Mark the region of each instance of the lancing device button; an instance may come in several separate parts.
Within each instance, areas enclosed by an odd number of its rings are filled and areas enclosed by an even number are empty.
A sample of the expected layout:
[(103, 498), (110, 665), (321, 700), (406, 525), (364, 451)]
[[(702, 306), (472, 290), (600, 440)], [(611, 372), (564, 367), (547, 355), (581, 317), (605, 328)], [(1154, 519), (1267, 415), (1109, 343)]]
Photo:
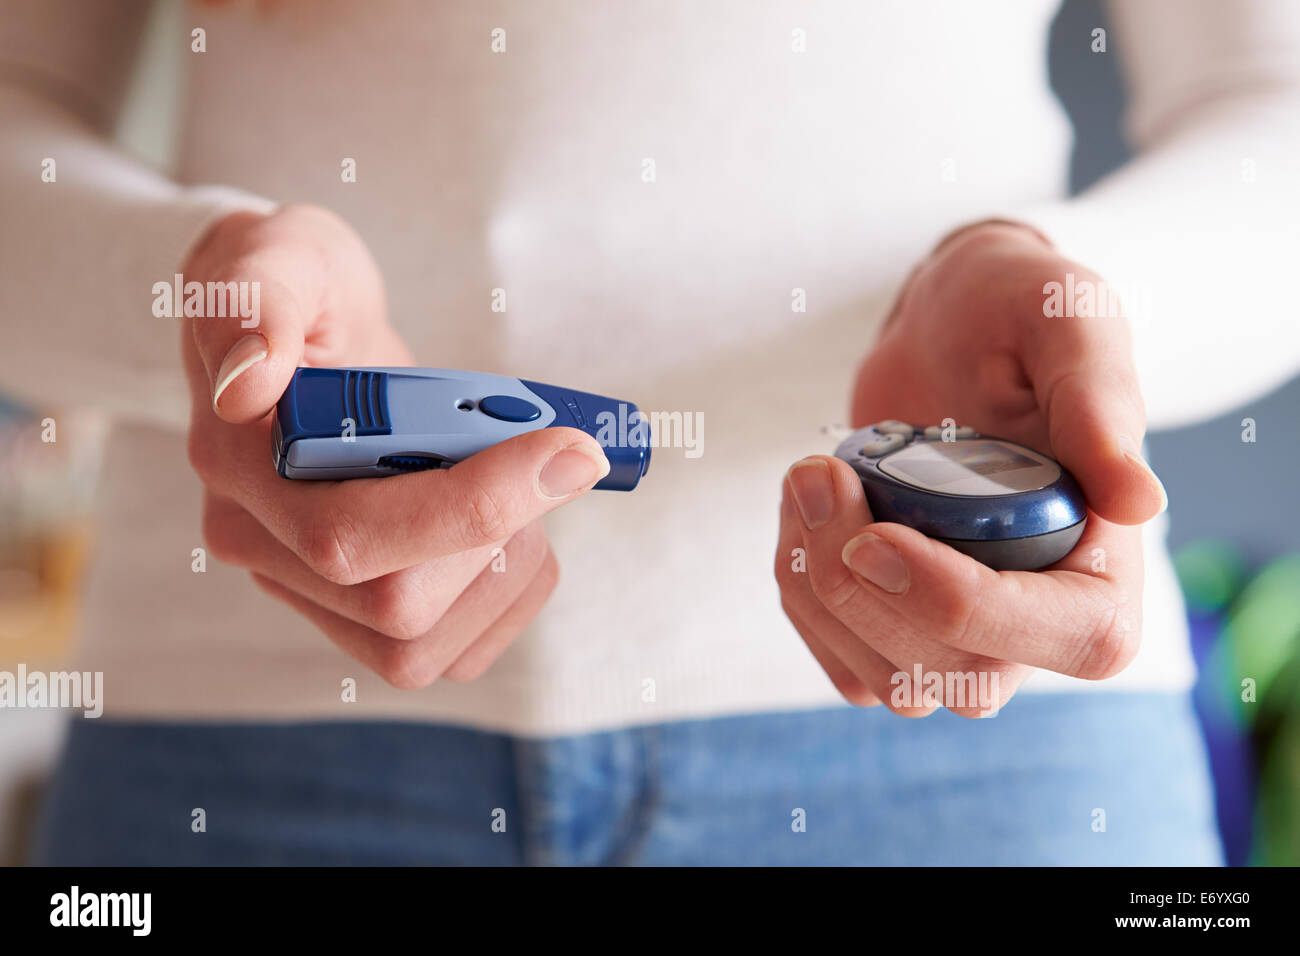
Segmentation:
[(513, 396), (503, 395), (494, 395), (483, 398), (478, 404), (479, 409), (484, 413), (494, 418), (509, 422), (527, 422), (532, 421), (540, 417), (541, 413), (540, 409), (528, 401)]

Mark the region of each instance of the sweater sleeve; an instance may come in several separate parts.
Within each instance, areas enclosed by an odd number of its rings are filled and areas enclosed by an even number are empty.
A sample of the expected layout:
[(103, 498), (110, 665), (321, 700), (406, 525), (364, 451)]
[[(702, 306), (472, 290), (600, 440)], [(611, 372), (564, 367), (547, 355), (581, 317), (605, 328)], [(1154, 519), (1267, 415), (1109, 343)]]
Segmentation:
[(1049, 235), (1064, 253), (1098, 271), (1121, 301), (1133, 327), (1137, 361), (1153, 428), (1180, 426), (1218, 415), (1266, 394), (1300, 371), (1300, 308), (1289, 284), (1300, 261), (1300, 5), (1289, 0), (1147, 0), (1110, 3), (1115, 41), (1130, 94), (1125, 129), (1137, 152), (1133, 161), (1076, 198), (1009, 213)]
[(150, 8), (149, 0), (104, 3), (93, 0), (14, 0), (0, 9), (0, 276), (0, 389), (39, 408), (55, 405), (97, 406), (115, 414), (163, 424), (183, 425), (189, 414), (178, 350), (176, 320), (153, 316), (154, 283), (171, 280), (191, 247), (215, 220), (235, 209), (271, 209), (271, 203), (237, 190), (210, 186), (184, 187), (116, 150), (110, 140)]

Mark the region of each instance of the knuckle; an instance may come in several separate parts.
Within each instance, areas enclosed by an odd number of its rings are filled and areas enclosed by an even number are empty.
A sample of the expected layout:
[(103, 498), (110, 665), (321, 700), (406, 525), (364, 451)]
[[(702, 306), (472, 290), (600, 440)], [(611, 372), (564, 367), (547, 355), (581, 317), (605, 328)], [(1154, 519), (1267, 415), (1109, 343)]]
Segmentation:
[(779, 551), (774, 559), (773, 570), (774, 577), (780, 589), (784, 591), (792, 587), (795, 574), (789, 561)]
[(314, 572), (332, 583), (346, 586), (359, 583), (362, 579), (357, 570), (357, 543), (353, 532), (345, 520), (332, 518), (315, 518), (304, 523), (299, 534), (297, 553)]
[(191, 426), (187, 435), (186, 448), (187, 458), (191, 468), (205, 485), (210, 484), (212, 478), (215, 473), (216, 459), (211, 442), (204, 440), (197, 429)]
[(968, 650), (977, 650), (980, 642), (976, 624), (979, 592), (965, 588), (938, 589), (930, 596), (933, 602), (932, 609), (940, 633), (947, 635), (947, 642), (956, 647)]
[(837, 570), (830, 573), (810, 574), (810, 586), (813, 594), (822, 605), (838, 617), (853, 610), (863, 598), (863, 590), (854, 577), (846, 571), (842, 572)]
[(792, 622), (799, 616), (798, 610), (794, 607), (794, 603), (788, 595), (782, 594), (780, 604), (783, 611)]
[(914, 706), (897, 704), (887, 698), (882, 700), (883, 705), (894, 715), (908, 719), (918, 719), (928, 717), (940, 708), (933, 705)]
[[(442, 677), (452, 682), (469, 682), (479, 679), (487, 672), (515, 638), (528, 626), (529, 621), (520, 619), (506, 631), (500, 631), (500, 625), (479, 638), (450, 665), (443, 672)], [(544, 559), (544, 563), (532, 586), (538, 589), (540, 599), (544, 602), (552, 594), (559, 579), (559, 567), (557, 561)], [(544, 554), (550, 553), (548, 549), (544, 549)]]
[(509, 537), (510, 527), (506, 510), (497, 495), (481, 484), (475, 484), (466, 493), (464, 504), (467, 529), (471, 538), (478, 543), (496, 542)]
[(808, 607), (811, 602), (809, 598), (792, 598), (788, 595), (782, 595), (780, 605), (787, 618), (799, 633), (801, 637), (805, 637), (805, 631), (808, 627), (806, 623), (809, 617)]
[(871, 707), (880, 705), (880, 700), (866, 686), (855, 680), (850, 680), (841, 678), (832, 681), (841, 696), (850, 704), (856, 707)]
[(981, 567), (973, 562), (963, 561), (948, 571), (937, 585), (927, 590), (926, 599), (930, 623), (943, 635), (945, 643), (971, 650), (978, 650), (966, 645), (979, 643), (978, 627), (981, 595), (985, 593), (989, 582), (981, 577)]
[(430, 686), (437, 678), (437, 673), (429, 673), (418, 650), (411, 643), (396, 643), (384, 653), (376, 671), (383, 680), (395, 689), (404, 690), (418, 690)]
[(277, 585), (268, 578), (260, 574), (250, 572), (250, 576), (253, 581), (255, 586), (263, 593), (278, 600), (283, 601), (284, 597)]
[(1083, 652), (1075, 676), (1091, 680), (1101, 680), (1115, 676), (1131, 663), (1140, 645), (1140, 630), (1131, 612), (1121, 604), (1115, 604), (1099, 618), (1084, 644)]
[(963, 718), (976, 719), (995, 715), (1014, 695), (1023, 676), (1021, 666), (1013, 663), (998, 663), (985, 659), (972, 661), (969, 666), (962, 668), (963, 672), (971, 674), (975, 680), (969, 685), (963, 685), (960, 695), (952, 700), (945, 700), (944, 705), (946, 709)]
[[(537, 578), (540, 582), (540, 588), (542, 596), (542, 602), (548, 601), (558, 585), (560, 577), (560, 567), (557, 560), (544, 557), (542, 566), (538, 573)], [(548, 543), (546, 554), (550, 554)]]
[(230, 530), (230, 522), (223, 518), (210, 500), (204, 502), (201, 518), (201, 535), (210, 555), (221, 563), (238, 564), (240, 559), (240, 551), (238, 547), (237, 538)]
[(450, 682), (465, 683), (474, 681), (482, 677), (487, 671), (495, 659), (493, 655), (468, 653), (455, 662), (444, 672), (443, 677)]
[(364, 585), (364, 615), (372, 627), (387, 636), (402, 640), (410, 640), (428, 633), (436, 622), (437, 616), (420, 591), (403, 573), (389, 574)]
[(783, 546), (779, 546), (774, 556), (772, 568), (774, 577), (779, 587), (783, 591), (797, 592), (807, 583), (810, 576), (806, 561), (807, 555), (803, 555), (803, 563), (801, 571), (796, 569), (796, 562), (797, 558), (792, 549), (787, 549)]

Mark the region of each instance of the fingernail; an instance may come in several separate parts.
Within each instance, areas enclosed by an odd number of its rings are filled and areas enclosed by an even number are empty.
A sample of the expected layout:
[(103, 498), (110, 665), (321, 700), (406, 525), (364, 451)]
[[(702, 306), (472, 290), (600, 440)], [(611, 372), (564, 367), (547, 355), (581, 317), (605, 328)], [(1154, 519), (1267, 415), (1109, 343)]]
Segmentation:
[(610, 470), (609, 462), (602, 453), (597, 457), (589, 453), (582, 446), (576, 445), (561, 450), (553, 455), (542, 468), (538, 476), (538, 491), (544, 497), (550, 499), (565, 498), (602, 479)]
[(904, 592), (908, 585), (908, 573), (900, 554), (894, 546), (884, 538), (872, 533), (862, 533), (846, 542), (842, 552), (842, 561), (858, 574), (887, 592), (897, 594)]
[(217, 408), (220, 397), (234, 380), (249, 368), (269, 356), (269, 347), (265, 338), (259, 334), (252, 334), (239, 339), (227, 353), (222, 362), (217, 375), (213, 395), (213, 408)]
[(1153, 481), (1161, 497), (1161, 505), (1158, 513), (1163, 513), (1168, 508), (1168, 496), (1163, 484), (1147, 462), (1142, 454), (1140, 445), (1132, 438), (1126, 435), (1120, 435), (1117, 444), (1125, 458), (1145, 471)]
[(830, 471), (825, 461), (817, 458), (806, 458), (791, 467), (788, 478), (798, 509), (805, 525), (810, 530), (815, 530), (829, 521), (834, 509), (834, 490)]

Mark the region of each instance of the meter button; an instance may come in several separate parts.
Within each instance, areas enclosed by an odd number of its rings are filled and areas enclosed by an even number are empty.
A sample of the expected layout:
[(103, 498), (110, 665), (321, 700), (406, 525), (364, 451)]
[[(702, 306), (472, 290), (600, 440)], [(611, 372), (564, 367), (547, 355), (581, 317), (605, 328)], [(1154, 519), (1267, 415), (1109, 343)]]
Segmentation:
[(885, 434), (878, 438), (869, 441), (861, 447), (860, 454), (867, 458), (877, 458), (903, 447), (905, 440), (901, 434)]
[(914, 434), (914, 429), (912, 425), (894, 420), (886, 420), (872, 426), (876, 432), (886, 435), (898, 435), (902, 436), (905, 442), (910, 441)]

